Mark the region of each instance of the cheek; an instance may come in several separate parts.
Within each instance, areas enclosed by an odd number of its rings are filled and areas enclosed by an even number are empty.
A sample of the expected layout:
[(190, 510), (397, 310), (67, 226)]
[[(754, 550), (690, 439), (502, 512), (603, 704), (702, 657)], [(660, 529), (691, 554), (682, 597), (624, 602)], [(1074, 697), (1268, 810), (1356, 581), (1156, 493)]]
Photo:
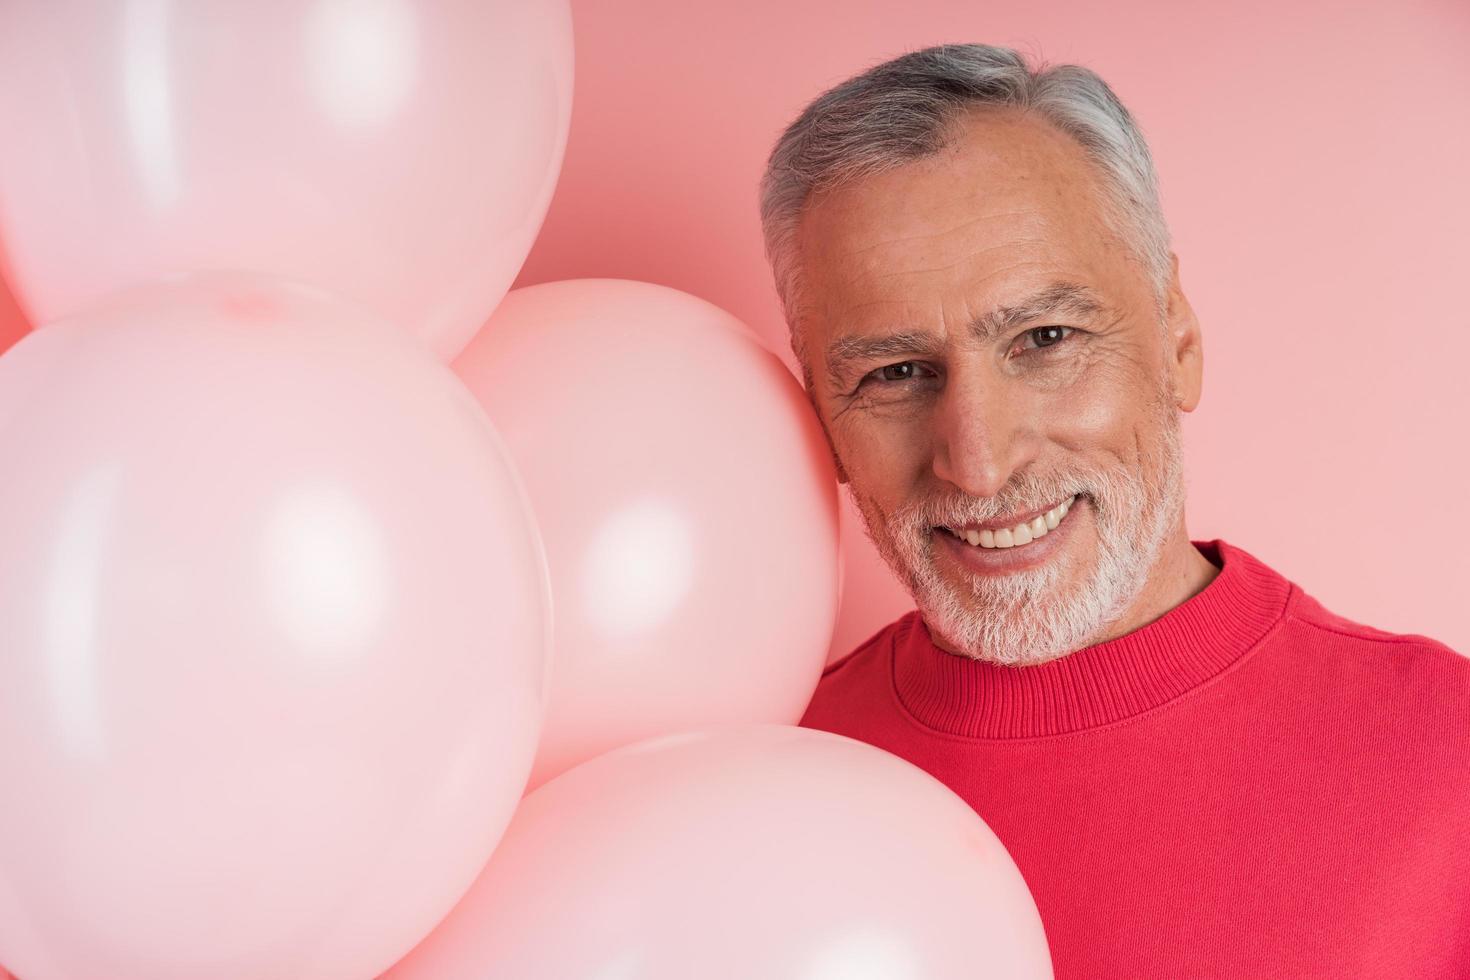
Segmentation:
[(861, 411), (854, 409), (835, 420), (831, 430), (834, 446), (856, 492), (881, 500), (899, 500), (907, 496), (911, 485), (925, 469), (930, 438), (926, 413), (911, 409), (884, 408)]
[(1070, 386), (1048, 393), (1046, 413), (1054, 440), (1078, 451), (1109, 451), (1122, 458), (1132, 458), (1135, 431), (1146, 418), (1152, 393), (1149, 380), (1140, 373), (1132, 363), (1103, 358), (1093, 362)]

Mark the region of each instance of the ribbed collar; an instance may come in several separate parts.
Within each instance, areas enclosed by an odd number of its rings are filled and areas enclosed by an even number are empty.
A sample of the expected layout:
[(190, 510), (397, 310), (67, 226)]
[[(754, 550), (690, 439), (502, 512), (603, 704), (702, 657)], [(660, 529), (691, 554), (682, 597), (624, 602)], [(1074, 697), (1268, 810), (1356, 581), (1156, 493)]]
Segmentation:
[(892, 679), (899, 702), (921, 725), (954, 735), (980, 739), (1026, 738), (1082, 731), (1134, 716), (1171, 700), (1215, 676), (1254, 647), (1283, 616), (1293, 586), (1288, 580), (1247, 552), (1220, 539), (1190, 542), (1220, 570), (1205, 588), (1158, 619), (1134, 631), (1037, 666), (1000, 666), (953, 654), (936, 647), (917, 609), (901, 619), (893, 643)]

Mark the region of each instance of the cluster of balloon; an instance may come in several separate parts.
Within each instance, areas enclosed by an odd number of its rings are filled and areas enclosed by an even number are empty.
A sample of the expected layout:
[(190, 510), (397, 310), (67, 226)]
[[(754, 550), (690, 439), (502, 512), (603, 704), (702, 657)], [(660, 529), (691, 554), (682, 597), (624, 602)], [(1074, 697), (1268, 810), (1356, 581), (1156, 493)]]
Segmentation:
[(797, 382), (737, 319), (676, 289), (623, 280), (573, 280), (507, 291), (540, 226), (561, 166), (571, 110), (571, 22), (566, 0), (305, 0), (289, 3), (19, 0), (0, 6), (0, 243), (11, 288), (38, 327), (0, 358), (0, 962), (25, 980), (407, 977), (879, 977), (1049, 977), (1040, 924), (1020, 876), (979, 817), (931, 777), (873, 746), (796, 727), (823, 668), (840, 592), (836, 488), (828, 449)]

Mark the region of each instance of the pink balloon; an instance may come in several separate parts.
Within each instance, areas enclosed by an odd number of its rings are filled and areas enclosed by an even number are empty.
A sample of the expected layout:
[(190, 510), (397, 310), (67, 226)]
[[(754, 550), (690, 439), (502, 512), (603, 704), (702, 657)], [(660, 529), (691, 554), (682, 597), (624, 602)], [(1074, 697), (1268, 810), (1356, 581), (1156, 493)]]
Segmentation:
[(838, 600), (836, 484), (829, 451), (800, 386), (788, 370), (731, 315), (689, 294), (647, 283), (612, 278), (545, 283), (511, 292), (484, 329), (453, 365), (499, 429), (530, 494), (544, 538), (553, 585), (556, 646), (548, 711), (530, 787), (609, 748), (648, 737), (721, 723), (798, 722), (824, 667)]
[(804, 728), (760, 725), (667, 736), (611, 751), (549, 782), (523, 800), (499, 848), (464, 899), (433, 934), (389, 972), (387, 980), (565, 980), (594, 977), (621, 980), (1037, 980), (1053, 976), (1043, 927), (1029, 890), (1004, 847), (974, 811), (940, 781), (894, 755), (844, 736)]
[(412, 330), (447, 362), (463, 347), (511, 285), (544, 218), (563, 159), (570, 116), (573, 71), (571, 17), (567, 0), (319, 0), (291, 3), (241, 3), (236, 0), (8, 0), (0, 5), (0, 236), (20, 304), (37, 324), (71, 313), (113, 289), (194, 270), (245, 269), (317, 283)]
[(502, 834), (530, 772), (547, 678), (548, 578), (527, 503), (487, 418), (451, 372), (398, 330), (345, 310), (312, 291), (213, 278), (133, 293), (98, 312), (47, 325), (0, 358), (0, 788), (0, 960), (27, 980), (55, 978), (369, 978), (426, 935), (466, 889)]

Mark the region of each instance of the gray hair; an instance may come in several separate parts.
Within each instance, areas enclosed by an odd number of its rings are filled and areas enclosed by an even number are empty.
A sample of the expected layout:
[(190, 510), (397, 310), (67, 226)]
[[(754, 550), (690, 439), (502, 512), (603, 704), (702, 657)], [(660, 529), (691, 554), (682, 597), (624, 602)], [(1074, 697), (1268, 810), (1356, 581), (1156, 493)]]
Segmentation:
[(795, 237), (802, 211), (812, 192), (871, 175), (935, 153), (945, 146), (951, 124), (964, 108), (990, 106), (1032, 110), (1077, 141), (1100, 171), (1104, 218), (1112, 232), (1128, 246), (1145, 269), (1161, 316), (1171, 275), (1170, 237), (1158, 200), (1157, 179), (1150, 152), (1130, 113), (1097, 73), (1078, 65), (1029, 68), (1020, 54), (1009, 48), (974, 43), (939, 45), (911, 52), (881, 63), (821, 94), (786, 128), (771, 153), (760, 186), (760, 210), (767, 257), (791, 335), (791, 346), (811, 382), (810, 369), (797, 328), (799, 283), (794, 254)]

